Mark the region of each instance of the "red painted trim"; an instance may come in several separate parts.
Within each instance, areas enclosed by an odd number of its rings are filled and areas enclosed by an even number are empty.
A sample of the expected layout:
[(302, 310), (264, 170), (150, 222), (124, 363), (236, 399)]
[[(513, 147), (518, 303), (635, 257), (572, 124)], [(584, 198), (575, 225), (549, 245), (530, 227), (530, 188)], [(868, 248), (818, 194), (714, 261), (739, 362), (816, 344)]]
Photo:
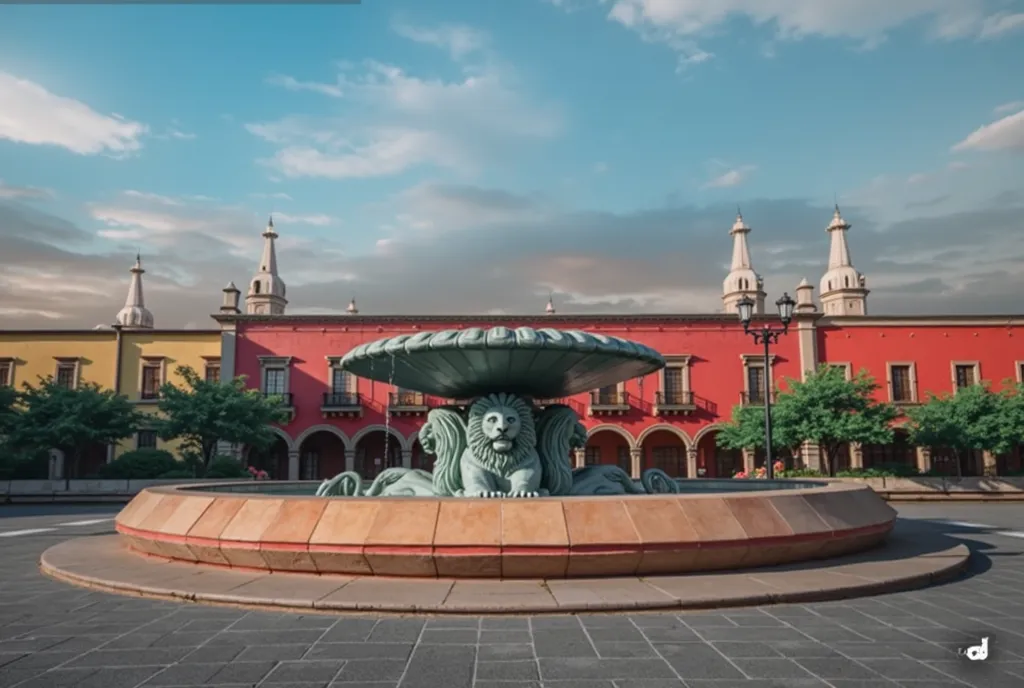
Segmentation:
[(309, 544), (306, 549), (311, 553), (346, 554), (352, 554), (361, 555), (364, 549), (363, 545), (346, 545), (324, 544)]
[(259, 549), (263, 551), (302, 552), (309, 552), (308, 545), (304, 543), (270, 542), (259, 542)]
[(364, 555), (388, 555), (411, 556), (431, 556), (434, 549), (432, 545), (368, 545), (363, 548)]
[(500, 556), (503, 549), (499, 546), (442, 546), (433, 548), (433, 552), (434, 556)]

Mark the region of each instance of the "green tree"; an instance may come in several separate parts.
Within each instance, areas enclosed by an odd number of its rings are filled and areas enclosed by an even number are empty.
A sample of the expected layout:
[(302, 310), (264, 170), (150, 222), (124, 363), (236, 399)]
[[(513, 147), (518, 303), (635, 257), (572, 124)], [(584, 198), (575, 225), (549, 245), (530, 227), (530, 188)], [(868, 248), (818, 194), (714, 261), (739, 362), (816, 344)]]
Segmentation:
[(19, 405), (20, 395), (14, 387), (6, 385), (0, 385), (0, 447), (2, 447), (4, 441), (15, 426), (19, 413)]
[[(716, 444), (721, 447), (734, 450), (749, 449), (765, 449), (765, 407), (759, 406), (737, 405), (733, 407), (731, 420), (720, 428), (716, 435)], [(773, 405), (771, 412), (773, 421), (772, 436), (773, 453), (789, 450), (795, 457), (801, 444), (799, 439), (792, 435), (793, 424), (787, 417), (789, 410), (784, 404), (780, 406)]]
[(1005, 443), (1003, 447), (1008, 451), (1012, 451), (1015, 446), (1024, 444), (1024, 383), (1017, 383), (1012, 380), (1006, 380), (1003, 384), (1003, 391), (1001, 392), (1002, 402), (1000, 407), (1002, 420), (1000, 424), (1000, 434)]
[(999, 454), (1012, 450), (1014, 445), (1012, 429), (1008, 427), (1019, 403), (1009, 395), (995, 393), (985, 383), (959, 389), (956, 393), (939, 395), (929, 394), (926, 403), (907, 410), (908, 422), (906, 426), (911, 443), (936, 449), (942, 448), (952, 451), (955, 460), (957, 477), (963, 477), (962, 461), (972, 450), (989, 451)]
[(179, 366), (175, 372), (185, 380), (184, 388), (168, 383), (162, 386), (158, 408), (162, 415), (155, 425), (158, 433), (163, 440), (181, 438), (183, 452), (201, 457), (205, 466), (217, 453), (218, 441), (242, 444), (249, 448), (262, 449), (270, 446), (276, 438), (269, 425), (286, 421), (288, 414), (279, 397), (266, 397), (258, 391), (246, 388), (244, 377), (237, 377), (229, 381), (209, 382), (202, 378), (190, 366)]
[(78, 474), (82, 451), (90, 446), (114, 444), (134, 434), (142, 418), (129, 400), (94, 383), (83, 383), (72, 389), (59, 385), (51, 378), (41, 378), (38, 386), (34, 387), (26, 383), (18, 397), (21, 410), (9, 435), (9, 443), (20, 455), (31, 456), (52, 449), (59, 449), (64, 455), (66, 481)]
[(785, 436), (797, 442), (811, 441), (819, 445), (823, 452), (823, 468), (828, 475), (835, 475), (834, 460), (841, 446), (848, 443), (889, 444), (893, 437), (892, 423), (900, 414), (892, 404), (877, 402), (873, 397), (879, 386), (865, 370), (852, 379), (847, 380), (843, 368), (823, 364), (804, 381), (787, 379), (788, 392), (778, 395), (778, 414), (773, 416)]

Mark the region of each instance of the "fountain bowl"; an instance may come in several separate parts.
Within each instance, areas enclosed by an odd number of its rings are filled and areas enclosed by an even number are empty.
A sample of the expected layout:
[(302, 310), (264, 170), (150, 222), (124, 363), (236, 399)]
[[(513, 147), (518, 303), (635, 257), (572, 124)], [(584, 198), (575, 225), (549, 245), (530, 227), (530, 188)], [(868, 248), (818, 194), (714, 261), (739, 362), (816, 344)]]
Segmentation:
[(341, 576), (396, 576), (467, 579), (523, 578), (540, 579), (665, 575), (777, 565), (849, 554), (880, 544), (894, 527), (897, 513), (867, 486), (836, 481), (710, 481), (679, 480), (679, 493), (524, 499), (482, 499), (462, 497), (387, 497), (325, 498), (313, 496), (314, 483), (268, 481), (150, 487), (138, 494), (117, 516), (115, 528), (127, 545), (140, 554), (212, 567)]

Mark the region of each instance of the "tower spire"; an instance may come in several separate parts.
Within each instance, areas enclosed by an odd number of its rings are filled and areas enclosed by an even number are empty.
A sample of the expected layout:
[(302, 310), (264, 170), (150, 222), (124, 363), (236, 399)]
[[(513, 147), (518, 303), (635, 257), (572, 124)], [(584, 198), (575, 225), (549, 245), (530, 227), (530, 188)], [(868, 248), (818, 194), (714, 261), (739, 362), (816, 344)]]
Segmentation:
[(117, 325), (127, 328), (149, 329), (153, 328), (154, 319), (152, 314), (145, 306), (142, 280), (142, 276), (145, 272), (141, 262), (141, 254), (137, 253), (135, 262), (130, 270), (131, 278), (129, 288), (124, 307), (118, 313), (115, 321)]
[(733, 240), (733, 249), (730, 270), (723, 283), (723, 299), (725, 312), (733, 313), (737, 312), (737, 303), (747, 296), (755, 301), (755, 314), (763, 314), (765, 296), (762, 279), (753, 269), (747, 239), (751, 229), (744, 221), (741, 211), (738, 207), (736, 219), (729, 233)]
[(278, 236), (271, 216), (262, 235), (264, 241), (259, 268), (251, 280), (249, 290), (246, 297), (246, 312), (250, 314), (275, 315), (284, 315), (286, 303), (286, 285), (278, 274), (278, 270), (275, 241)]
[(546, 305), (545, 311), (547, 315), (556, 315), (556, 309), (553, 303), (553, 292), (549, 292), (549, 297), (548, 301)]
[(841, 316), (867, 315), (866, 298), (869, 292), (866, 286), (866, 278), (853, 267), (846, 235), (852, 225), (843, 219), (838, 205), (836, 202), (832, 219), (826, 229), (830, 236), (830, 248), (828, 268), (821, 280), (820, 289), (822, 309), (826, 315)]

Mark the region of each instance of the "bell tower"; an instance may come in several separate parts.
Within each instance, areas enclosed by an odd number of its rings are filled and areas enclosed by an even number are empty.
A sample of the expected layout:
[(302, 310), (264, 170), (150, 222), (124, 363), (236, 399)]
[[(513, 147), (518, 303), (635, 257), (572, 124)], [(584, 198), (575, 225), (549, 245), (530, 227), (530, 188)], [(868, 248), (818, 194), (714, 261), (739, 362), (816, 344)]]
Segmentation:
[(869, 291), (866, 287), (866, 278), (853, 267), (847, 240), (847, 232), (852, 226), (842, 218), (838, 205), (836, 204), (833, 217), (826, 230), (830, 236), (830, 251), (828, 267), (820, 282), (820, 299), (823, 313), (827, 316), (867, 316), (867, 296)]
[(733, 250), (730, 270), (723, 283), (723, 303), (725, 313), (738, 313), (737, 304), (747, 296), (755, 302), (754, 315), (760, 315), (764, 313), (766, 295), (763, 289), (763, 281), (752, 267), (747, 239), (751, 229), (743, 220), (742, 214), (738, 212), (736, 220), (730, 232), (733, 239)]
[(252, 277), (246, 297), (246, 313), (261, 315), (283, 315), (287, 304), (285, 284), (278, 274), (275, 244), (275, 240), (278, 236), (271, 217), (266, 228), (262, 234), (264, 245), (258, 271)]

